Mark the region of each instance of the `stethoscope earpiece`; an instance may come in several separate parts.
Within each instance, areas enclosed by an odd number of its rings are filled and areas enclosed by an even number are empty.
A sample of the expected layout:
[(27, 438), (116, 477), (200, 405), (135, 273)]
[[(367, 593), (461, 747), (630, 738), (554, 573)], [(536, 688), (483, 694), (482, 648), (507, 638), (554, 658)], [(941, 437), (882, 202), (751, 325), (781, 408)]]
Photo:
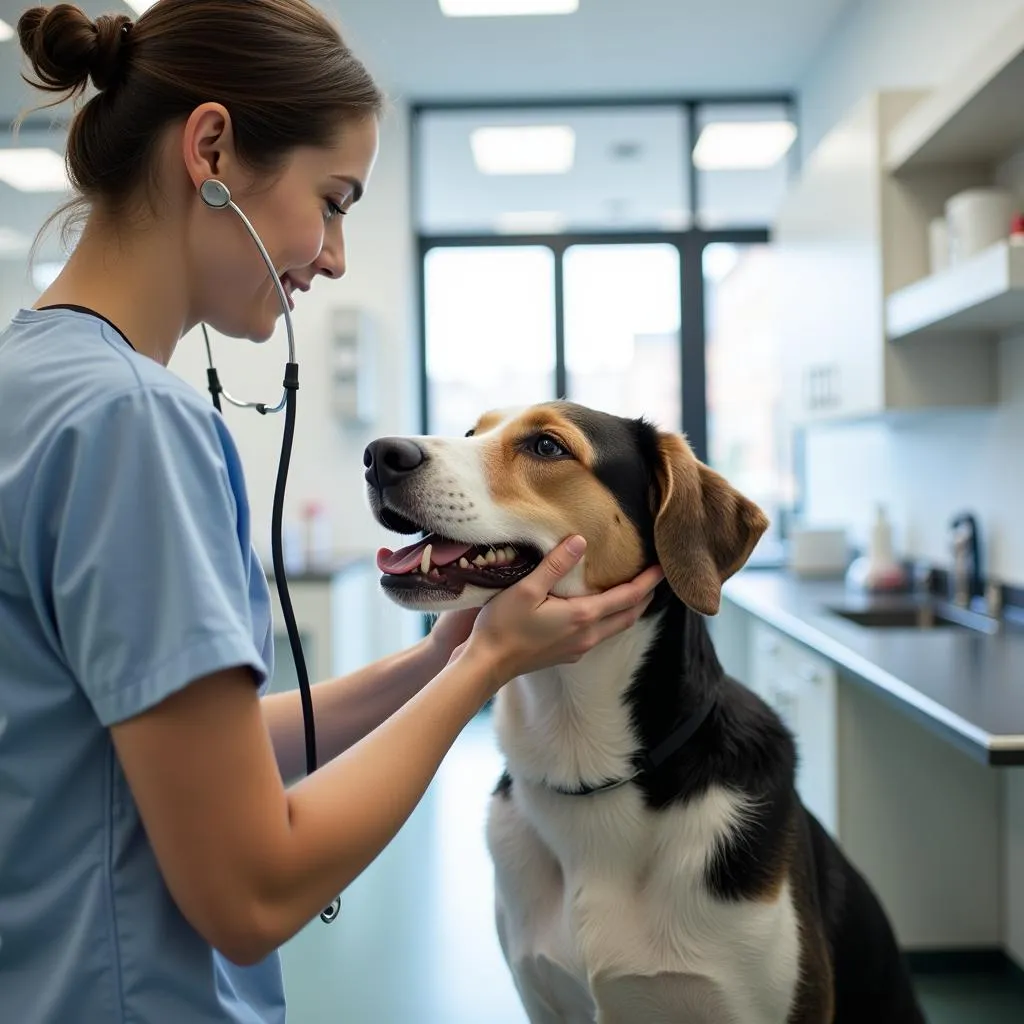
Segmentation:
[(220, 180), (210, 178), (202, 182), (199, 191), (203, 201), (208, 207), (219, 209), (227, 207), (231, 202), (230, 190)]

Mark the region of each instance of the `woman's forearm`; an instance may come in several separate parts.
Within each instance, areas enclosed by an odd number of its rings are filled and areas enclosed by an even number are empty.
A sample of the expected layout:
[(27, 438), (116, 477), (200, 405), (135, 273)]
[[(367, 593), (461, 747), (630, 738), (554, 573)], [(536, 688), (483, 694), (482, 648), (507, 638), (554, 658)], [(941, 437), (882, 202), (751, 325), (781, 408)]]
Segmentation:
[(275, 875), (278, 884), (264, 893), (259, 918), (268, 949), (290, 937), (332, 899), (336, 892), (353, 881), (390, 841), (415, 808), (455, 739), (497, 686), (495, 679), (501, 669), (470, 654), (449, 665), (382, 725), (322, 769), (292, 786), (287, 793), (288, 834)]
[[(444, 668), (446, 660), (427, 638), (412, 647), (379, 660), (346, 676), (317, 683), (312, 688), (318, 762), (323, 765), (356, 743), (393, 714)], [(300, 695), (297, 689), (269, 694), (262, 699), (262, 707), (282, 776), (287, 781), (300, 777), (305, 771), (305, 743)]]

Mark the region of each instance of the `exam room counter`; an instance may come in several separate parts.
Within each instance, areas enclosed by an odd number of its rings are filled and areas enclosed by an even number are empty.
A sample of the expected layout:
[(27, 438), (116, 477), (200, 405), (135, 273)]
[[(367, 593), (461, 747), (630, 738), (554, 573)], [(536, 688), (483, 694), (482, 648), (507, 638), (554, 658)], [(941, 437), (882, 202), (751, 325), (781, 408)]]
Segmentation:
[(810, 581), (797, 578), (785, 570), (752, 568), (741, 572), (726, 583), (723, 593), (725, 600), (828, 659), (849, 679), (870, 688), (932, 732), (987, 765), (1024, 765), (1024, 628), (1010, 625), (992, 636), (959, 627), (919, 628), (866, 627), (849, 622), (829, 609), (851, 602), (842, 581)]

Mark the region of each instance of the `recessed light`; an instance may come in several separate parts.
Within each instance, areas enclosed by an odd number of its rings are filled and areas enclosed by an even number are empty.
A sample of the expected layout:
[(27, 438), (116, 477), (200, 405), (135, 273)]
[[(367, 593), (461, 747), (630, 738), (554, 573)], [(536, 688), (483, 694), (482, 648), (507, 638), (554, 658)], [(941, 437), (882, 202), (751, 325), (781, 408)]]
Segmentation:
[(143, 14), (148, 8), (152, 7), (156, 0), (124, 0), (127, 6), (131, 7), (139, 15)]
[(13, 188), (26, 192), (39, 192), (66, 191), (69, 187), (64, 158), (54, 150), (46, 148), (25, 148), (0, 149), (0, 180)]
[(439, 5), (443, 14), (449, 17), (525, 16), (532, 15), (560, 15), (573, 13), (578, 10), (579, 0), (439, 0)]
[(568, 126), (547, 125), (549, 126), (487, 127), (475, 129), (471, 134), (471, 147), (477, 168), (484, 174), (499, 175), (551, 174), (567, 173), (574, 164), (575, 132)]
[(11, 40), (15, 34), (14, 28), (4, 20), (0, 19), (0, 42), (3, 42)]
[(716, 122), (707, 124), (700, 134), (693, 155), (695, 165), (702, 170), (764, 169), (775, 165), (788, 151), (797, 135), (796, 126), (789, 121), (762, 121), (758, 122)]
[(496, 226), (499, 233), (528, 235), (537, 234), (556, 234), (564, 231), (567, 223), (566, 215), (559, 211), (508, 211), (497, 215)]

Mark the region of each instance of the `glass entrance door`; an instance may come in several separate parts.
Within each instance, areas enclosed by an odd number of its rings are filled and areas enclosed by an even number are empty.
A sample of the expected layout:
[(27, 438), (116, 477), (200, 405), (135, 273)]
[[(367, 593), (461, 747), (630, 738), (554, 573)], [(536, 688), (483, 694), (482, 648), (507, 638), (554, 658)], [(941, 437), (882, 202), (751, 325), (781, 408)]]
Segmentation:
[(645, 244), (579, 244), (568, 247), (563, 256), (565, 353), (567, 398), (613, 414), (634, 417), (645, 416), (667, 430), (678, 431), (682, 424), (680, 251), (675, 245), (665, 243)]

